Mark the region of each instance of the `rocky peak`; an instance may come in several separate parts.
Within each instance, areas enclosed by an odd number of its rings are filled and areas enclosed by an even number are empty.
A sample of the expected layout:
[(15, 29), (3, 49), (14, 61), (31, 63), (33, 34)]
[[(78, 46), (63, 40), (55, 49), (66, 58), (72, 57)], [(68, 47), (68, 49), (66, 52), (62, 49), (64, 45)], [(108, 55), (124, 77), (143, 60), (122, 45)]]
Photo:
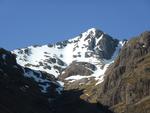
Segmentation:
[[(115, 49), (119, 42), (117, 39), (113, 39), (112, 37), (107, 34), (104, 33), (104, 32), (94, 28), (92, 28), (87, 31), (88, 32), (82, 33), (80, 41), (79, 39), (79, 43), (78, 45), (82, 45), (80, 43), (83, 42), (82, 47), (82, 48), (86, 48), (87, 50), (87, 52), (85, 53), (88, 58), (88, 54), (95, 55), (101, 59), (110, 59), (115, 50)], [(82, 41), (83, 39), (84, 41), (84, 42)]]

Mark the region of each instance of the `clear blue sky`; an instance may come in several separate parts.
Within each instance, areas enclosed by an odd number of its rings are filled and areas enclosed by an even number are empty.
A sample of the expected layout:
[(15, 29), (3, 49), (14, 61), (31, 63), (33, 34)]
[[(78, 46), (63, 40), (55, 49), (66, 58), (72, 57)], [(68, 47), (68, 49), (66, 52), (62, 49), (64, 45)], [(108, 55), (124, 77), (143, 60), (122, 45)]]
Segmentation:
[(43, 44), (52, 43), (66, 39), (71, 38), (88, 29), (92, 27), (98, 28), (114, 37), (119, 39), (128, 38), (135, 36), (142, 32), (146, 30), (150, 30), (150, 0), (0, 0), (0, 47), (3, 47), (7, 49), (12, 50), (16, 48), (25, 47), (29, 45), (38, 44)]

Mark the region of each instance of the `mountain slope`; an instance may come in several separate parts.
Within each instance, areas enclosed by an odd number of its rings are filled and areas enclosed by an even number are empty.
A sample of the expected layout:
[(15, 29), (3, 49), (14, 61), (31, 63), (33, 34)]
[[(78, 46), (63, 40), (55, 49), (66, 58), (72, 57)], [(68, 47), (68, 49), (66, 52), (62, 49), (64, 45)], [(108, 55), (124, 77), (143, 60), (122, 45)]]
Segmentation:
[[(49, 100), (57, 98), (58, 95), (59, 97), (60, 90), (56, 90), (59, 89), (60, 89), (60, 85), (56, 82), (56, 80), (49, 76), (46, 75), (46, 74), (39, 71), (34, 72), (36, 71), (26, 68), (24, 68), (17, 64), (16, 61), (15, 55), (11, 54), (12, 53), (1, 48), (0, 49), (0, 113), (32, 113), (47, 113), (51, 110), (49, 106)], [(45, 89), (45, 85), (48, 84), (48, 85)]]
[(112, 113), (111, 111), (101, 105), (93, 104), (87, 102), (81, 99), (80, 98), (80, 94), (83, 92), (78, 90), (70, 91), (61, 91), (61, 87), (51, 75), (38, 71), (32, 70), (28, 68), (24, 68), (17, 64), (16, 62), (15, 55), (11, 54), (12, 53), (1, 48), (0, 51), (0, 113), (82, 113), (92, 113), (90, 112), (99, 113)]
[(150, 111), (150, 32), (144, 32), (139, 36), (135, 38), (132, 39), (125, 44), (117, 58), (114, 62), (108, 69), (105, 74), (106, 75), (103, 84), (99, 85), (100, 86), (96, 88), (99, 93), (98, 101), (103, 104), (106, 105), (110, 106), (111, 109), (117, 113), (149, 113)]
[[(116, 39), (114, 39), (108, 35), (101, 31), (94, 28), (92, 28), (81, 34), (80, 35), (72, 39), (57, 43), (52, 45), (34, 46), (26, 47), (28, 48), (18, 49), (11, 52), (15, 54), (16, 54), (18, 63), (23, 66), (26, 67), (36, 70), (44, 71), (55, 76), (55, 77), (59, 79), (61, 78), (61, 81), (67, 80), (70, 81), (82, 78), (89, 78), (93, 77), (99, 83), (104, 80), (103, 79), (103, 75), (109, 64), (114, 60), (123, 44), (124, 43), (120, 41), (120, 42)], [(86, 62), (84, 63), (88, 65), (92, 65), (96, 68), (94, 70), (90, 67), (86, 67), (86, 69), (90, 74), (87, 73), (86, 75), (90, 75), (85, 77), (85, 73), (75, 73), (71, 75), (76, 77), (68, 78), (64, 78), (67, 77), (71, 77), (69, 76), (64, 75), (68, 69), (68, 67), (73, 66), (74, 62), (79, 62), (81, 66), (82, 62)], [(62, 77), (57, 77), (60, 76)]]

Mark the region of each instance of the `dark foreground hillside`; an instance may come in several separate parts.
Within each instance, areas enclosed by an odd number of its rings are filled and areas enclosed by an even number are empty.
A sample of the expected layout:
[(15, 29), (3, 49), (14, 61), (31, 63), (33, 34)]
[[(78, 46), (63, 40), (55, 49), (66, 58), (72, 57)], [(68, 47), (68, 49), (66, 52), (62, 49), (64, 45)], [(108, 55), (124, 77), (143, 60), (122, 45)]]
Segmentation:
[[(54, 92), (55, 88), (56, 87), (51, 88), (49, 92), (51, 94), (43, 94), (40, 89), (37, 83), (32, 79), (31, 79), (24, 77), (22, 67), (17, 64), (15, 58), (15, 56), (10, 53), (10, 52), (3, 49), (0, 49), (0, 113), (111, 113), (108, 109), (107, 107), (103, 107), (102, 105), (95, 104), (91, 104), (85, 101), (80, 99), (81, 91), (66, 91), (59, 95)], [(48, 95), (53, 95), (51, 96)]]
[(48, 113), (50, 109), (48, 101), (46, 96), (43, 95), (39, 89), (39, 88), (36, 82), (35, 83), (32, 79), (26, 78), (23, 75), (23, 71), (21, 67), (16, 62), (15, 56), (10, 53), (10, 52), (3, 49), (0, 49), (0, 113)]

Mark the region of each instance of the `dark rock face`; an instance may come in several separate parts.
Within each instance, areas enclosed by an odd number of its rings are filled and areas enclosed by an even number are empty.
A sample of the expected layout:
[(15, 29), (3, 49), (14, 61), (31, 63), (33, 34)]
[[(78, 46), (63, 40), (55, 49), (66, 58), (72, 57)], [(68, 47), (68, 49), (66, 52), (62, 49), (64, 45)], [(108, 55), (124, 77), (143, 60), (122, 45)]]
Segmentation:
[(15, 55), (13, 55), (9, 52), (2, 48), (0, 48), (0, 54), (1, 54), (0, 58), (1, 62), (0, 63), (1, 65), (5, 64), (6, 66), (6, 64), (11, 66), (16, 64), (16, 62)]
[(80, 98), (80, 94), (81, 96), (83, 92), (80, 90), (72, 90), (68, 91), (64, 91), (62, 95), (61, 95), (59, 99), (61, 100), (57, 101), (53, 101), (52, 104), (53, 111), (51, 112), (56, 113), (114, 113), (110, 111), (107, 106), (103, 106), (103, 105), (97, 103), (96, 105), (96, 103), (94, 104), (95, 103), (92, 104), (85, 101)]
[[(100, 59), (109, 59), (111, 58), (113, 54), (116, 49), (117, 46), (119, 42), (117, 39), (113, 39), (112, 37), (108, 35), (103, 33), (102, 31), (98, 30), (95, 31), (95, 36), (93, 36), (93, 33), (90, 33), (85, 40), (85, 41), (88, 40), (88, 44), (87, 47), (88, 45), (88, 50), (94, 51), (91, 53), (91, 55), (89, 55), (88, 56), (88, 51), (85, 55), (85, 57), (89, 57), (92, 55), (96, 55), (98, 55), (96, 56)], [(100, 38), (101, 35), (102, 37), (102, 39), (97, 42), (95, 41), (99, 39), (96, 38)]]
[(114, 39), (108, 35), (104, 34), (104, 38), (101, 39), (98, 43), (99, 48), (101, 48), (101, 51), (100, 49), (96, 49), (96, 53), (98, 54), (100, 58), (109, 59), (110, 59), (114, 52), (118, 44), (118, 40)]
[[(113, 39), (112, 37), (108, 35), (103, 33), (102, 31), (98, 30), (95, 31), (95, 35), (93, 38), (93, 33), (90, 33), (85, 40), (85, 41), (88, 40), (88, 49), (93, 51), (92, 55), (93, 54), (96, 54), (99, 58), (104, 59), (110, 59), (114, 52), (117, 46), (119, 41), (117, 39)], [(96, 43), (97, 37), (98, 39), (101, 35), (102, 37), (103, 38)], [(86, 55), (88, 58), (87, 54)]]
[(96, 71), (96, 69), (95, 65), (85, 62), (71, 62), (73, 63), (69, 65), (71, 66), (69, 66), (65, 69), (63, 74), (62, 74), (57, 78), (60, 80), (65, 80), (65, 78), (75, 75), (88, 76), (92, 74), (95, 69)]
[(150, 32), (146, 32), (137, 37), (132, 39), (124, 45), (118, 57), (115, 61), (106, 72), (106, 76), (104, 81), (103, 86), (98, 86), (101, 87), (101, 90), (97, 89), (101, 93), (98, 95), (100, 95), (98, 99), (102, 104), (110, 106), (111, 109), (117, 113), (149, 113), (150, 111), (150, 70), (149, 72), (150, 64)]

